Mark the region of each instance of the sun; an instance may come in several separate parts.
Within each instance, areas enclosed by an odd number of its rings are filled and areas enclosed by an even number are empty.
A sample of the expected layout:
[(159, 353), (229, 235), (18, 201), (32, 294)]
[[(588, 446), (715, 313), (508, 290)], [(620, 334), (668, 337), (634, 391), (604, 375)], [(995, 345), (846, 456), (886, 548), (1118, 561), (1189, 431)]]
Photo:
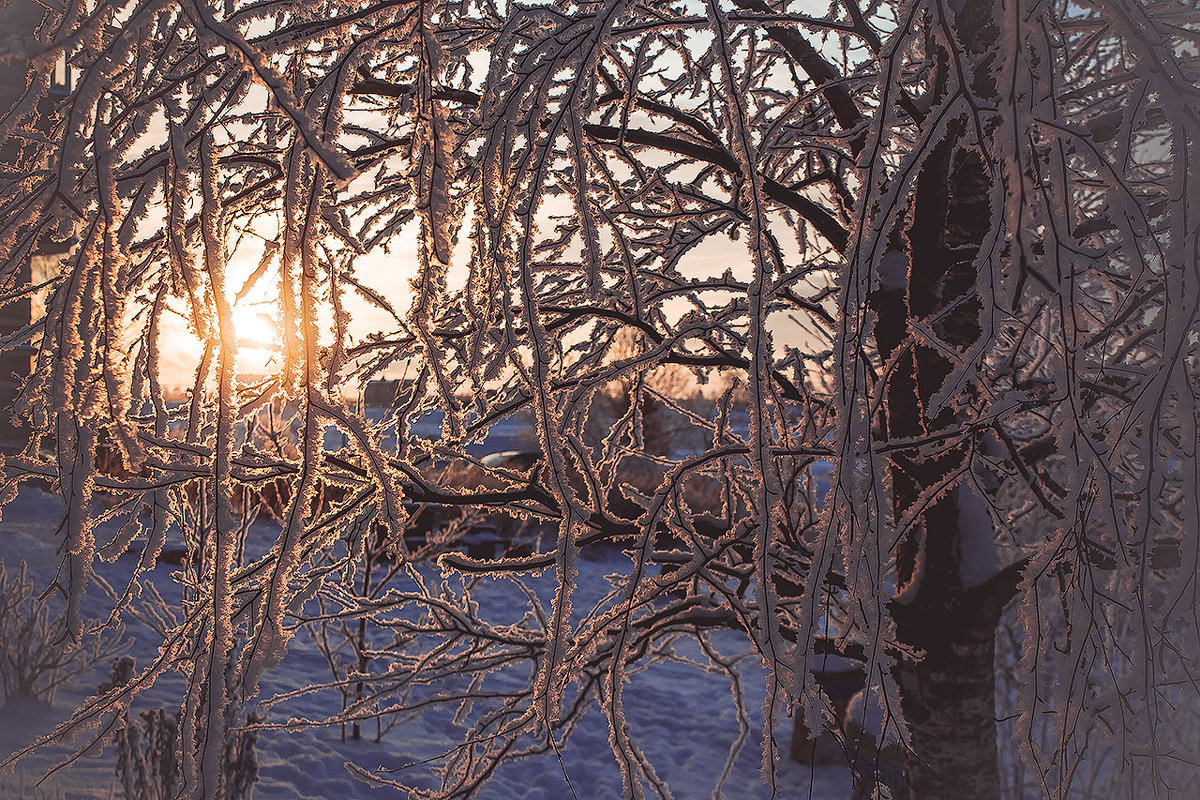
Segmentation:
[(239, 372), (249, 375), (260, 375), (273, 371), (277, 366), (277, 357), (280, 352), (280, 339), (279, 326), (265, 304), (256, 303), (233, 306), (233, 321), (237, 333)]

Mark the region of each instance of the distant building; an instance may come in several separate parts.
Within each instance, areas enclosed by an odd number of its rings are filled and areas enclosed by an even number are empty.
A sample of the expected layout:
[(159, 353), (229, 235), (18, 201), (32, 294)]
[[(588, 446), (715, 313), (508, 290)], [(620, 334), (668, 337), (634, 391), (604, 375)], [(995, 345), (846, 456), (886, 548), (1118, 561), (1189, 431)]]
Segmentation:
[[(45, 8), (32, 0), (11, 0), (0, 12), (0, 55), (10, 57), (0, 64), (0, 115), (5, 114), (13, 107), (26, 88), (28, 54), (41, 49), (34, 35), (43, 18)], [(23, 381), (30, 373), (33, 348), (19, 347), (0, 351), (0, 451), (12, 451), (22, 448), (26, 440), (25, 431), (12, 423), (11, 410)], [(70, 246), (46, 240), (29, 261), (0, 286), (0, 294), (8, 294), (30, 283), (34, 274), (48, 272), (55, 257), (69, 250)], [(6, 336), (28, 325), (31, 320), (31, 297), (25, 296), (0, 306), (0, 336)], [(0, 146), (0, 185), (23, 174), (22, 139), (12, 136)], [(52, 98), (39, 106), (42, 132), (48, 133), (56, 104)], [(56, 70), (55, 83), (65, 94), (69, 81), (68, 69), (64, 59)]]

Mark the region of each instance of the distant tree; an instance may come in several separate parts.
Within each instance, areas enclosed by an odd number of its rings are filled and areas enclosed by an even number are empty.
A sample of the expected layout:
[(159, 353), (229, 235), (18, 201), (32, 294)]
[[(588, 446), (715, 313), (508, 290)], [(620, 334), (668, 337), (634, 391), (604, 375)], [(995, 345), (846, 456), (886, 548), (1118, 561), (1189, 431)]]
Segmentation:
[[(191, 554), (182, 610), (159, 655), (119, 691), (81, 707), (60, 735), (121, 704), (171, 670), (189, 679), (179, 718), (184, 787), (194, 796), (221, 797), (230, 705), (251, 702), (309, 606), (374, 626), (373, 669), (330, 725), (404, 709), (410, 681), (445, 689), (430, 702), (462, 706), (463, 744), (439, 763), (440, 789), (413, 796), (469, 797), (503, 760), (557, 748), (592, 701), (604, 711), (629, 796), (669, 795), (626, 718), (623, 693), (632, 664), (666, 658), (668, 643), (689, 637), (723, 670), (706, 637), (712, 629), (743, 630), (767, 666), (763, 779), (773, 782), (779, 713), (788, 708), (818, 720), (829, 705), (813, 673), (830, 652), (858, 660), (887, 713), (881, 736), (903, 745), (908, 797), (1068, 796), (1084, 781), (1098, 796), (1187, 796), (1197, 777), (1198, 542), (1197, 391), (1200, 381), (1199, 11), (1176, 0), (964, 0), (856, 3), (680, 2), (230, 2), (130, 3), (51, 4), (36, 40), (21, 43), (30, 85), (0, 125), (17, 150), (0, 196), (4, 299), (45, 294), (45, 313), (3, 344), (36, 348), (36, 364), (15, 410), (32, 433), (27, 448), (4, 461), (8, 482), (50, 476), (70, 509), (62, 529), (68, 630), (81, 634), (79, 603), (96, 559), (137, 547), (146, 568), (177, 530)], [(465, 576), (456, 588), (422, 582), (404, 536), (412, 510), (434, 504), (515, 513), (557, 525), (552, 548), (501, 562), (443, 553), (440, 564)], [(645, 454), (645, 435), (585, 436), (609, 386), (631, 385), (672, 364), (731, 386), (706, 414), (678, 407), (703, 447)], [(277, 369), (267, 379), (239, 380), (238, 302), (253, 291), (269, 297), (281, 328)], [(544, 458), (529, 472), (462, 462), (495, 422), (532, 411)], [(600, 541), (621, 544), (630, 560), (617, 591), (580, 616), (570, 614), (579, 551)], [(396, 439), (342, 399), (342, 389), (407, 364)], [(165, 401), (165, 329), (179, 313), (203, 347), (187, 404)], [(277, 542), (265, 553), (246, 546), (254, 506), (239, 499), (268, 483), (287, 501)], [(527, 589), (531, 613), (493, 621), (471, 599), (476, 574)], [(408, 582), (391, 594), (363, 590), (381, 529)], [(1029, 785), (1001, 786), (996, 719), (1020, 744)], [(44, 284), (30, 285), (23, 267), (45, 240), (73, 245)], [(120, 541), (96, 541), (94, 492), (114, 496)], [(36, 119), (63, 56), (74, 75), (50, 125)], [(653, 488), (627, 484), (623, 466), (650, 455), (664, 467)], [(445, 414), (440, 441), (411, 437), (408, 424), (433, 407)], [(118, 477), (96, 469), (98, 430), (128, 468)], [(369, 306), (392, 321), (371, 335), (354, 327), (350, 310)], [(559, 582), (544, 609), (526, 577), (550, 566)], [(1009, 684), (996, 691), (996, 631), (1006, 633)], [(487, 689), (497, 669), (531, 676), (521, 691)], [(265, 436), (267, 418), (290, 425), (295, 442)], [(387, 289), (411, 269), (408, 309)], [(325, 446), (328, 425), (342, 430), (340, 450)], [(749, 411), (739, 423), (733, 385)]]

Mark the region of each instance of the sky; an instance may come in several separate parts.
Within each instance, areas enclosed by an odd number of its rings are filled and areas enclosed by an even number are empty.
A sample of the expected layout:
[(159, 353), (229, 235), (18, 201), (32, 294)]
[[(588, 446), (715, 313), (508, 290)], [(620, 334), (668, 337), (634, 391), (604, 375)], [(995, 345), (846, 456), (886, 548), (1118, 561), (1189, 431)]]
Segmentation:
[[(240, 337), (239, 372), (244, 375), (266, 375), (278, 366), (277, 302), (272, 297), (278, 290), (278, 277), (273, 267), (250, 293), (235, 305), (235, 321)], [(410, 281), (415, 275), (418, 223), (413, 220), (391, 243), (390, 252), (375, 251), (359, 256), (355, 262), (355, 275), (367, 286), (387, 299), (399, 315), (404, 316), (411, 305)], [(165, 341), (162, 377), (167, 386), (182, 387), (191, 386), (203, 346), (190, 332), (182, 303), (175, 302), (163, 322)], [(714, 234), (685, 257), (680, 269), (690, 277), (721, 275), (728, 270), (737, 278), (749, 280), (751, 257), (743, 238), (737, 242), (724, 234)], [(263, 220), (263, 229), (243, 238), (241, 245), (230, 254), (227, 285), (235, 292), (259, 264), (264, 239), (274, 238), (278, 221)], [(350, 292), (343, 301), (351, 319), (348, 331), (354, 340), (376, 331), (391, 333), (397, 325), (388, 313)], [(829, 346), (804, 330), (785, 314), (777, 315), (770, 325), (778, 343), (819, 351)], [(466, 237), (462, 235), (453, 255), (448, 281), (450, 291), (460, 288), (466, 283), (470, 246)], [(815, 0), (792, 6), (791, 11), (825, 17), (829, 4)], [(248, 94), (242, 105), (267, 107), (267, 93), (259, 86)], [(780, 236), (792, 266), (801, 258), (789, 236)], [(147, 133), (147, 142), (165, 137), (165, 123), (161, 121)], [(330, 314), (318, 326), (324, 333), (333, 329)], [(487, 74), (483, 64), (475, 64), (477, 81)], [(385, 377), (398, 377), (404, 365), (396, 365)], [(162, 227), (161, 216), (149, 219), (150, 224)], [(647, 153), (644, 160), (653, 167), (655, 155)], [(832, 39), (825, 44), (831, 48), (836, 44)], [(649, 124), (660, 127), (661, 120)]]

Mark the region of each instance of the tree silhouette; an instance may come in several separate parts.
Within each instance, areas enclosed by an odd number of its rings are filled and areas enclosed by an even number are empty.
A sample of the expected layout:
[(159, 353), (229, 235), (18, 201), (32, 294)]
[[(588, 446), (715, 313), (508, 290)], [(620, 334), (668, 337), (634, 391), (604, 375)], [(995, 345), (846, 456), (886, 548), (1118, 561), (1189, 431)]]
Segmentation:
[[(195, 796), (222, 797), (231, 708), (252, 701), (310, 615), (361, 621), (377, 668), (355, 673), (353, 699), (322, 723), (343, 724), (413, 708), (412, 684), (439, 689), (419, 706), (463, 706), (463, 743), (436, 765), (441, 786), (412, 796), (469, 797), (504, 760), (558, 748), (592, 702), (605, 712), (628, 796), (669, 795), (624, 714), (629, 670), (692, 640), (707, 667), (734, 675), (709, 638), (716, 629), (744, 632), (767, 667), (762, 776), (774, 781), (778, 717), (788, 709), (818, 721), (832, 708), (818, 678), (828, 654), (856, 660), (887, 713), (881, 734), (906, 752), (905, 797), (1067, 796), (1084, 783), (1102, 795), (1185, 796), (1197, 772), (1197, 388), (1199, 380), (1198, 10), (1175, 0), (831, 3), (702, 2), (231, 2), (54, 5), (9, 61), (27, 64), (27, 87), (0, 122), (7, 149), (0, 222), (5, 300), (44, 299), (45, 312), (3, 342), (37, 352), (14, 411), (31, 435), (4, 463), (7, 482), (51, 478), (69, 508), (62, 530), (68, 630), (85, 636), (78, 608), (95, 560), (135, 548), (144, 571), (169, 544), (188, 550), (183, 607), (158, 656), (127, 683), (83, 705), (57, 736), (109, 714), (171, 670), (189, 680), (178, 718), (184, 787)], [(488, 561), (453, 549), (475, 521), (501, 511), (554, 531), (529, 555)], [(275, 363), (267, 376), (239, 376), (239, 307), (256, 296), (280, 327)], [(573, 608), (579, 553), (607, 543), (628, 554), (628, 570), (594, 608)], [(527, 469), (480, 460), (486, 436), (520, 414), (533, 417), (542, 458)], [(167, 402), (177, 317), (200, 344), (185, 404)], [(706, 410), (658, 392), (646, 375), (679, 367), (716, 389)], [(405, 378), (382, 420), (344, 398), (355, 385), (403, 371)], [(530, 613), (495, 620), (473, 599), (484, 574), (519, 592)], [(640, 395), (608, 435), (592, 436), (614, 385)], [(674, 449), (644, 434), (649, 402), (694, 446)], [(269, 549), (252, 542), (266, 486), (283, 521)], [(1025, 784), (1001, 784), (997, 751), (1010, 738), (1020, 743)], [(118, 539), (96, 541), (96, 493), (107, 494)], [(41, 282), (28, 278), (31, 257), (68, 248)], [(421, 527), (433, 507), (462, 510), (454, 524)], [(997, 630), (1015, 667), (997, 688)], [(425, 581), (422, 566), (432, 558), (459, 583)], [(493, 689), (495, 676), (525, 670), (522, 689)], [(551, 569), (554, 597), (538, 597), (531, 577)], [(415, 435), (428, 418), (442, 420), (437, 439)], [(51, 91), (63, 58), (72, 81)]]

